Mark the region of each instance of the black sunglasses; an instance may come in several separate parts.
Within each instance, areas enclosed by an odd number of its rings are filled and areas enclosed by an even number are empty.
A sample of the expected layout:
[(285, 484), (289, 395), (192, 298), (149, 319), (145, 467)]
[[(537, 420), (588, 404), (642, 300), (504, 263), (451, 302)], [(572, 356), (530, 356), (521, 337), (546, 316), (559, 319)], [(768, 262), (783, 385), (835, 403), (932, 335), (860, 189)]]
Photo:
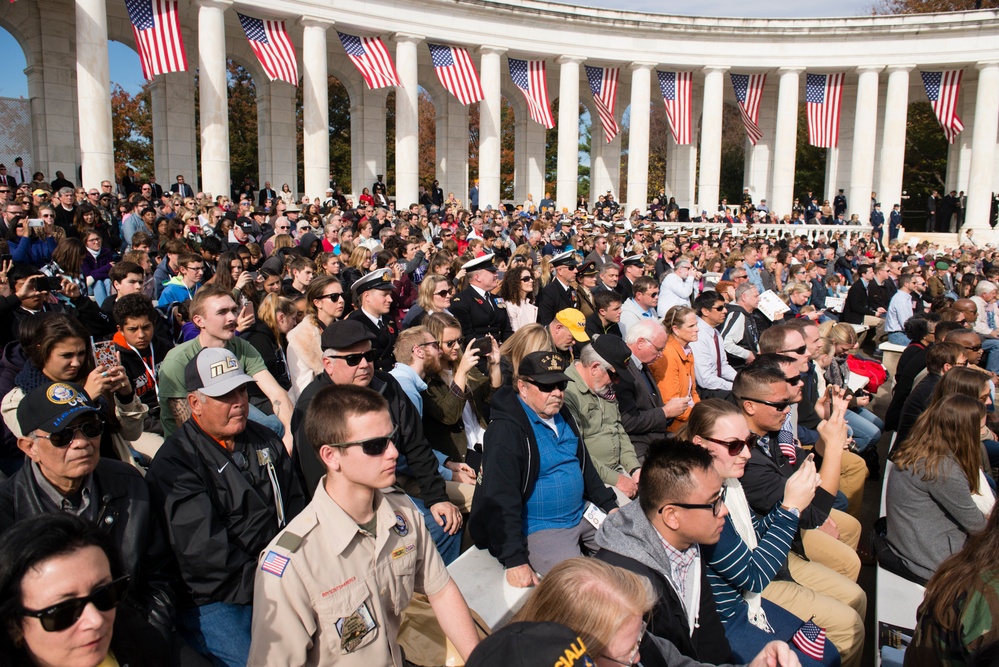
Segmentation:
[(531, 276), (524, 276), (521, 278), (521, 282), (531, 282), (535, 279)]
[(394, 441), (398, 435), (399, 429), (397, 425), (389, 435), (361, 440), (339, 443), (331, 443), (327, 446), (339, 448), (345, 448), (353, 446), (361, 446), (363, 453), (369, 456), (381, 456), (387, 449), (388, 445)]
[(744, 401), (748, 401), (760, 404), (766, 405), (779, 411), (783, 411), (789, 408), (794, 402), (790, 400), (775, 402), (748, 397), (737, 397), (737, 400)]
[(795, 386), (803, 382), (803, 379), (800, 373), (799, 375), (792, 377), (794, 378), (789, 378), (785, 377), (785, 381), (792, 386)]
[(105, 612), (114, 608), (123, 600), (129, 584), (129, 576), (125, 575), (95, 589), (87, 596), (66, 600), (39, 611), (22, 609), (21, 615), (39, 619), (43, 629), (48, 632), (57, 632), (65, 630), (71, 627), (78, 621), (87, 605), (91, 603), (100, 611)]
[(803, 345), (797, 348), (785, 350), (779, 350), (779, 354), (786, 354), (791, 353), (799, 355), (804, 355), (807, 351), (807, 345)]
[(543, 393), (550, 393), (556, 390), (563, 392), (566, 390), (568, 384), (568, 380), (563, 380), (552, 383), (541, 383), (526, 377), (522, 379), (528, 383), (533, 385), (539, 389)]
[(344, 360), (347, 365), (351, 367), (355, 367), (359, 365), (362, 360), (372, 363), (377, 359), (377, 352), (373, 349), (362, 353), (358, 353), (343, 355), (328, 355), (328, 358)]
[[(338, 292), (334, 293), (323, 295), (318, 299), (328, 299), (332, 302), (337, 302), (343, 299), (344, 296), (342, 292)], [(351, 365), (356, 365), (355, 363)]]
[(668, 506), (673, 506), (688, 509), (710, 509), (716, 518), (720, 513), (726, 496), (727, 488), (723, 486), (717, 499), (711, 503), (700, 504), (678, 503), (667, 503), (658, 509), (658, 513), (662, 513), (663, 509)]
[(440, 291), (432, 293), (436, 296), (443, 298), (449, 296), (453, 295), (452, 294), (451, 290), (442, 290)]
[(724, 441), (701, 435), (701, 439), (726, 447), (729, 455), (733, 457), (741, 453), (743, 449), (748, 447), (751, 451), (755, 446), (758, 439), (757, 435), (752, 433), (744, 440), (740, 439), (736, 439), (729, 441)]
[(86, 438), (95, 438), (103, 434), (104, 424), (102, 420), (98, 418), (85, 421), (85, 422), (57, 431), (53, 432), (46, 436), (34, 436), (48, 439), (53, 446), (59, 448), (63, 448), (69, 446), (75, 437), (77, 431), (81, 431)]

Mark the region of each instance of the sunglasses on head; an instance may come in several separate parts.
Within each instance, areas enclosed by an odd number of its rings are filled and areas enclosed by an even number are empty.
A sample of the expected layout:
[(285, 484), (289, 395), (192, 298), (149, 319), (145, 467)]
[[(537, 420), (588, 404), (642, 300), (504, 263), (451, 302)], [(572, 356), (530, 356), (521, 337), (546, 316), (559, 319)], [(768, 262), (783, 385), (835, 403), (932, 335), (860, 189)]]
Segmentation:
[(73, 626), (80, 618), (87, 605), (91, 603), (100, 611), (107, 612), (114, 608), (123, 600), (129, 584), (129, 576), (126, 575), (95, 589), (87, 596), (66, 600), (42, 610), (34, 610), (22, 609), (21, 614), (25, 616), (39, 619), (43, 629), (48, 632), (57, 632), (65, 630)]
[(536, 381), (529, 378), (523, 378), (525, 382), (533, 385), (539, 389), (543, 393), (550, 393), (556, 390), (563, 392), (566, 390), (568, 384), (568, 380), (563, 380), (552, 383), (545, 383)]
[(332, 359), (343, 359), (347, 365), (351, 367), (355, 367), (359, 365), (362, 360), (372, 363), (376, 360), (377, 356), (376, 351), (372, 349), (362, 353), (358, 353), (343, 355), (326, 355)]
[(360, 446), (364, 454), (370, 456), (381, 456), (387, 449), (388, 445), (396, 439), (399, 430), (397, 426), (386, 436), (377, 437), (361, 440), (339, 443), (331, 443), (327, 446), (338, 448), (346, 448), (354, 446)]
[(48, 436), (35, 436), (35, 437), (48, 439), (53, 446), (59, 448), (63, 448), (69, 446), (75, 437), (76, 432), (79, 431), (87, 438), (96, 438), (103, 434), (104, 425), (103, 421), (98, 418), (88, 420), (82, 423), (70, 426), (64, 429), (50, 433)]
[(725, 441), (701, 435), (701, 439), (726, 447), (729, 455), (733, 457), (741, 453), (743, 449), (748, 447), (751, 451), (755, 446), (759, 436), (751, 433), (745, 440), (739, 439), (734, 439), (729, 441)]

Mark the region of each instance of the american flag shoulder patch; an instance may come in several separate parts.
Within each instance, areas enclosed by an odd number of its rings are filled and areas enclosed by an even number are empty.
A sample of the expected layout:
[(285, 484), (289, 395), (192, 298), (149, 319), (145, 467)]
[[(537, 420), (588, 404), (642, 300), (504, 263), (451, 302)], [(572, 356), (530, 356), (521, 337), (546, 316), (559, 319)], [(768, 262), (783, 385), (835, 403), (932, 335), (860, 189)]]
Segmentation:
[(287, 565), (290, 561), (290, 559), (270, 550), (263, 560), (261, 566), (261, 570), (277, 576), (282, 577)]

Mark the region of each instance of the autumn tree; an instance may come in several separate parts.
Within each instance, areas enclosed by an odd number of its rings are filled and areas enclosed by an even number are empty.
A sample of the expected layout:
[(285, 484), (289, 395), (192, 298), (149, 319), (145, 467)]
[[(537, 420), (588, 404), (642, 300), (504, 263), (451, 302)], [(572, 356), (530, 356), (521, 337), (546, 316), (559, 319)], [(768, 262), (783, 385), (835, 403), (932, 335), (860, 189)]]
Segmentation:
[(422, 87), (418, 92), (419, 154), (418, 163), (419, 183), (429, 187), (436, 178), (436, 165), (437, 161), (436, 150), (436, 109), (432, 98)]
[(153, 154), (150, 82), (146, 82), (137, 94), (133, 95), (127, 92), (117, 83), (112, 84), (111, 98), (115, 169), (116, 173), (123, 173), (126, 166), (132, 166), (140, 177), (145, 178), (153, 174)]
[[(350, 101), (348, 93), (342, 83), (335, 76), (329, 75), (328, 80), (329, 156), (332, 179), (343, 188), (343, 192), (351, 192), (351, 134)], [(304, 186), (304, 124), (303, 87), (299, 85), (296, 90), (296, 116), (298, 168), (298, 182)]]

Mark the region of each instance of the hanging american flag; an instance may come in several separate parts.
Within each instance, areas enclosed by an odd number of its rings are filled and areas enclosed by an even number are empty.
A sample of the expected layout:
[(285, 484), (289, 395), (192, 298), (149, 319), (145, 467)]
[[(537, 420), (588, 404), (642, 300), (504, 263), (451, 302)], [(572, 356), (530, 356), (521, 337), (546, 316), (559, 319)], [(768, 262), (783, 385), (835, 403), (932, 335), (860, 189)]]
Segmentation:
[(284, 21), (278, 20), (263, 20), (247, 16), (236, 12), (251, 47), (271, 81), (280, 80), (296, 85), (298, 84), (297, 60), (294, 47), (287, 33)]
[(396, 70), (389, 54), (382, 40), (377, 37), (360, 37), (338, 32), (339, 38), (348, 56), (358, 69), (369, 89), (377, 89), (389, 86), (401, 86)]
[(792, 638), (792, 644), (803, 653), (816, 660), (821, 661), (823, 658), (826, 639), (826, 630), (817, 626), (811, 619), (805, 622)]
[(758, 125), (760, 104), (767, 74), (755, 74), (749, 75), (731, 74), (731, 79), (738, 104), (743, 123), (750, 141), (754, 145), (763, 137)]
[(135, 37), (143, 74), (149, 81), (156, 75), (187, 70), (187, 61), (182, 39), (177, 0), (126, 0), (126, 6)]
[(616, 94), (620, 68), (608, 68), (584, 66), (587, 78), (601, 122), (604, 131), (604, 135), (607, 142), (611, 142), (619, 132), (619, 126), (615, 118)]
[(944, 71), (920, 72), (929, 101), (949, 143), (955, 143), (957, 134), (965, 128), (957, 113), (957, 106), (963, 70), (948, 70)]
[(545, 60), (534, 60), (528, 61), (508, 58), (510, 75), (515, 85), (522, 90), (527, 100), (530, 118), (549, 129), (551, 129), (556, 125), (550, 108), (545, 71)]
[(806, 100), (809, 140), (810, 144), (817, 147), (834, 148), (838, 146), (838, 133), (840, 121), (843, 81), (844, 83), (845, 73), (835, 73), (831, 74), (808, 74), (806, 78)]
[(473, 62), (465, 48), (428, 43), (434, 68), (442, 85), (458, 99), (465, 106), (484, 99), (479, 77)]
[(688, 72), (665, 71), (657, 71), (661, 91), (672, 133), (675, 143), (679, 145), (686, 145), (691, 143), (691, 116), (692, 86), (692, 73)]

